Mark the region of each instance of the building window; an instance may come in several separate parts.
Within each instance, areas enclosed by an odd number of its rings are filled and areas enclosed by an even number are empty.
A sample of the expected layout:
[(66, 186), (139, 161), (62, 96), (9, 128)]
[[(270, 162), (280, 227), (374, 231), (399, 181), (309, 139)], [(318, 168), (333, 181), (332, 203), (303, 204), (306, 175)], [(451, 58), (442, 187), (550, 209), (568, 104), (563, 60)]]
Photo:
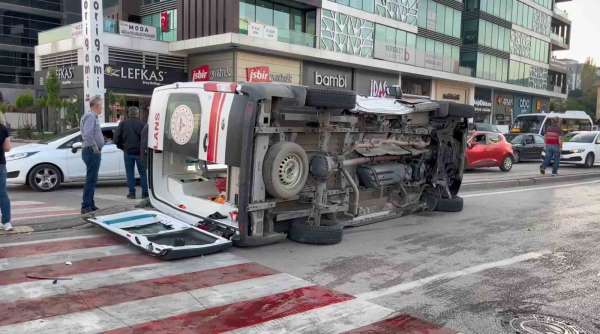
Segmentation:
[(330, 1), (336, 2), (343, 5), (368, 12), (374, 12), (375, 4), (375, 0), (332, 0)]
[(505, 59), (482, 53), (478, 53), (477, 58), (476, 77), (488, 80), (498, 81), (505, 82), (508, 80), (508, 59)]
[(321, 25), (320, 48), (327, 50), (365, 57), (373, 57), (375, 23), (372, 22), (332, 11), (326, 9), (322, 10)]
[(157, 39), (163, 41), (177, 41), (177, 11), (178, 10), (174, 9), (166, 11), (169, 17), (169, 27), (168, 31), (164, 32), (162, 31), (161, 22), (161, 13), (158, 13), (142, 17), (142, 24), (152, 26), (157, 29)]
[(419, 0), (375, 0), (374, 7), (376, 13), (381, 16), (389, 18), (412, 25), (416, 25), (419, 13), (422, 9), (420, 10)]
[(277, 27), (277, 39), (282, 42), (315, 47), (316, 23), (316, 10), (312, 9), (306, 10), (296, 8), (264, 0), (240, 0), (240, 20), (239, 24), (240, 32), (244, 34), (248, 34), (248, 24), (257, 23)]
[(459, 11), (431, 0), (422, 0), (418, 10), (417, 22), (418, 26), (423, 28), (450, 36), (460, 38), (461, 16), (462, 13)]

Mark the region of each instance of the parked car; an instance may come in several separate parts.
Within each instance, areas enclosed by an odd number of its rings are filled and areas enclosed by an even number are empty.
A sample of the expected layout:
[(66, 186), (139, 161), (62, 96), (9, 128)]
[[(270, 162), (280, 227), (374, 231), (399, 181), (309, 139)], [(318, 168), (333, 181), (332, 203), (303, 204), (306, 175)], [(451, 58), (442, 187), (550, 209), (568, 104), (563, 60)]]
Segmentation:
[[(578, 131), (566, 134), (563, 138), (563, 146), (561, 152), (561, 163), (578, 165), (590, 168), (599, 163), (600, 163), (600, 131)], [(542, 152), (542, 156), (544, 156), (545, 152)]]
[(511, 145), (502, 134), (491, 132), (473, 132), (467, 142), (466, 157), (466, 168), (470, 169), (482, 167), (499, 167), (502, 171), (507, 172), (511, 170), (513, 165), (514, 160), (513, 149)]
[[(86, 168), (81, 156), (81, 134), (79, 129), (74, 129), (50, 139), (34, 144), (29, 144), (13, 148), (6, 156), (7, 164), (7, 184), (25, 184), (38, 191), (52, 191), (56, 189), (63, 183), (85, 181)], [(106, 142), (102, 150), (102, 159), (99, 172), (99, 180), (125, 180), (124, 164), (122, 151), (115, 146), (112, 142), (117, 123), (107, 123), (102, 125), (102, 129)]]
[(517, 163), (522, 161), (533, 160), (540, 160), (545, 147), (544, 142), (544, 137), (536, 134), (508, 134), (504, 137), (513, 145), (513, 150), (514, 162)]

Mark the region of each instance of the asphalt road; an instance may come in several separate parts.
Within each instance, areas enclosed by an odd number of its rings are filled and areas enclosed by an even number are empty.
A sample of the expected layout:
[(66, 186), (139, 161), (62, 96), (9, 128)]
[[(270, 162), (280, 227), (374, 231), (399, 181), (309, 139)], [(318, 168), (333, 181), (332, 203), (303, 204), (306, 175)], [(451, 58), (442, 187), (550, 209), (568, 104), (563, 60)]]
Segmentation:
[[(357, 228), (346, 229), (343, 243), (332, 246), (303, 245), (289, 241), (274, 245), (251, 249), (232, 249), (233, 254), (343, 293), (465, 333), (518, 333), (511, 326), (535, 316), (549, 316), (562, 326), (579, 326), (582, 331), (540, 331), (540, 333), (600, 333), (600, 226), (597, 218), (600, 214), (596, 199), (600, 197), (600, 181), (591, 181), (537, 187), (500, 189), (495, 191), (463, 193), (466, 208), (460, 213), (425, 213)], [(33, 193), (22, 187), (10, 190), (13, 201), (42, 201), (51, 206), (79, 207), (80, 187), (70, 186), (51, 194)], [(93, 228), (80, 226), (72, 229), (0, 237), (0, 243), (104, 233)], [(123, 198), (125, 187), (119, 185), (99, 187), (99, 206), (116, 208), (136, 204)], [(212, 261), (210, 255), (202, 261)], [(22, 223), (36, 223), (34, 219)]]

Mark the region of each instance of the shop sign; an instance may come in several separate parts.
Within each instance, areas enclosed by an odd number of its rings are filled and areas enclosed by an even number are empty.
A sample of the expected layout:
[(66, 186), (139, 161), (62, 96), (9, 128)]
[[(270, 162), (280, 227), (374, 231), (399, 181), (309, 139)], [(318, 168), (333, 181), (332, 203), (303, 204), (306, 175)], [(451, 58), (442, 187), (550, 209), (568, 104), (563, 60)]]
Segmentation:
[(192, 81), (196, 82), (207, 81), (220, 81), (231, 78), (233, 75), (233, 71), (232, 67), (223, 67), (219, 66), (211, 69), (211, 66), (206, 64), (207, 65), (202, 65), (197, 67), (192, 70)]
[(515, 111), (516, 115), (521, 114), (530, 113), (532, 109), (532, 103), (531, 98), (527, 97), (518, 97), (516, 100)]
[(113, 88), (119, 88), (137, 90), (151, 90), (155, 87), (185, 80), (185, 74), (182, 70), (169, 69), (144, 68), (139, 65), (129, 64), (107, 64), (105, 69), (107, 85)]
[(278, 30), (276, 26), (266, 25), (254, 22), (250, 22), (248, 25), (248, 36), (262, 38), (272, 40), (278, 40)]
[(474, 111), (477, 113), (491, 113), (492, 108), (492, 104), (490, 101), (482, 100), (484, 99), (479, 99), (475, 101), (474, 106)]
[(389, 92), (389, 88), (395, 85), (399, 85), (399, 73), (389, 73), (361, 70), (355, 70), (353, 79), (354, 85), (354, 89), (358, 95), (380, 97), (386, 96)]
[[(81, 0), (82, 16), (83, 49), (84, 101), (89, 101), (92, 96), (104, 96), (105, 92), (104, 77), (104, 67), (103, 24), (103, 5), (102, 0)], [(89, 112), (89, 103), (84, 103), (85, 110)], [(103, 123), (104, 117), (104, 112), (98, 117)], [(104, 110), (104, 102), (102, 99), (102, 110)]]
[(270, 68), (267, 66), (259, 66), (255, 67), (252, 67), (246, 68), (246, 81), (251, 82), (270, 82), (272, 81), (270, 75)]
[[(83, 83), (83, 72), (81, 66), (67, 65), (56, 67), (56, 74), (59, 80), (60, 84), (62, 88), (80, 88)], [(46, 69), (42, 71), (35, 72), (35, 77), (36, 89), (43, 89), (43, 88), (51, 70), (52, 69)]]
[(461, 95), (456, 93), (444, 93), (442, 96), (443, 99), (448, 100), (460, 101), (461, 99)]
[[(352, 69), (310, 62), (305, 62), (303, 67), (303, 84), (311, 87), (315, 87), (335, 89), (345, 89), (350, 90), (353, 88), (352, 81)], [(369, 81), (366, 81), (366, 85), (365, 94), (367, 94), (370, 88)]]
[(509, 96), (498, 95), (496, 99), (496, 102), (499, 106), (512, 107), (513, 103), (513, 98)]
[[(119, 32), (121, 35), (136, 38), (151, 40), (156, 40), (157, 36), (157, 29), (154, 27), (141, 24), (124, 21), (119, 21)], [(161, 16), (161, 25), (162, 23), (162, 14)]]
[(374, 49), (374, 58), (386, 60), (394, 62), (410, 64), (414, 64), (415, 60), (415, 52), (414, 48), (398, 47), (392, 44), (385, 43), (384, 41), (376, 41)]

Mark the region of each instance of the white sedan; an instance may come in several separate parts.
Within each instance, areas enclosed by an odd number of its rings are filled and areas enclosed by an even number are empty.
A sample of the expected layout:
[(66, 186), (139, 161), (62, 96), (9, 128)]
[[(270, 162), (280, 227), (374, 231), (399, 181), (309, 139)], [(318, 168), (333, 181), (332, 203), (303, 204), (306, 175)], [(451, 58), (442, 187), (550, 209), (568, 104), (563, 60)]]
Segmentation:
[[(39, 191), (54, 191), (61, 183), (80, 182), (85, 180), (86, 168), (81, 156), (81, 145), (82, 139), (79, 129), (74, 129), (57, 137), (35, 144), (29, 144), (16, 147), (6, 154), (7, 184), (27, 184), (33, 189)], [(123, 152), (113, 144), (113, 138), (117, 123), (107, 123), (102, 125), (102, 130), (106, 143), (102, 150), (102, 158), (99, 173), (99, 180), (126, 180), (124, 167)]]
[[(566, 134), (563, 138), (563, 145), (560, 158), (561, 163), (580, 165), (590, 168), (600, 163), (600, 131), (577, 131)], [(545, 157), (545, 152), (542, 152), (542, 157)]]

